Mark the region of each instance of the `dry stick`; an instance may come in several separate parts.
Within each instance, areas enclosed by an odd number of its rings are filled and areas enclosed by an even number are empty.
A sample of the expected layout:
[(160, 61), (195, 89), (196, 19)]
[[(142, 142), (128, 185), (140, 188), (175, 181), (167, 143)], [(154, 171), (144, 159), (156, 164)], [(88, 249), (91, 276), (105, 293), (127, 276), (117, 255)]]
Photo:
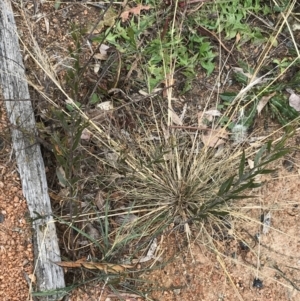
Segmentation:
[(200, 130), (215, 131), (219, 132), (223, 129), (210, 129), (206, 127), (200, 127), (184, 126), (179, 126), (171, 125), (168, 127), (176, 129), (181, 129), (196, 130), (194, 131)]

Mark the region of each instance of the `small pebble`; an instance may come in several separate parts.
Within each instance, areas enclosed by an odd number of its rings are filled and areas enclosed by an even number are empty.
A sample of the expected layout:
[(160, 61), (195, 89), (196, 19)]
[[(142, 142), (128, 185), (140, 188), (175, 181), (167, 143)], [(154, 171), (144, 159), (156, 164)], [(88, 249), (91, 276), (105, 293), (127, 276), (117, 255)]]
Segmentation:
[(294, 161), (291, 159), (285, 159), (282, 164), (285, 169), (289, 172), (292, 172), (294, 168)]
[(263, 284), (262, 280), (261, 280), (258, 278), (254, 278), (253, 285), (253, 287), (260, 289), (263, 288)]

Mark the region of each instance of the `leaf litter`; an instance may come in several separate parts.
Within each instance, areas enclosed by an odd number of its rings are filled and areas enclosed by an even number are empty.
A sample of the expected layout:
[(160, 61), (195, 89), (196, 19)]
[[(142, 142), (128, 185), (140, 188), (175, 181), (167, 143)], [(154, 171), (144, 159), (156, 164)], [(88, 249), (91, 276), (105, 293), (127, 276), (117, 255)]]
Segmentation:
[(120, 16), (121, 16), (122, 22), (124, 22), (128, 20), (131, 13), (132, 14), (135, 16), (140, 15), (140, 14), (142, 10), (149, 10), (151, 7), (148, 5), (145, 6), (141, 4), (139, 4), (135, 7), (131, 8), (126, 7), (124, 12), (122, 12)]
[(271, 94), (266, 96), (263, 96), (258, 103), (257, 108), (257, 112), (258, 116), (259, 116), (264, 107), (265, 107), (271, 98), (276, 95), (276, 92), (275, 92)]
[(290, 93), (289, 101), (289, 105), (294, 108), (297, 112), (300, 112), (300, 95), (296, 94), (292, 89), (286, 89), (287, 92)]

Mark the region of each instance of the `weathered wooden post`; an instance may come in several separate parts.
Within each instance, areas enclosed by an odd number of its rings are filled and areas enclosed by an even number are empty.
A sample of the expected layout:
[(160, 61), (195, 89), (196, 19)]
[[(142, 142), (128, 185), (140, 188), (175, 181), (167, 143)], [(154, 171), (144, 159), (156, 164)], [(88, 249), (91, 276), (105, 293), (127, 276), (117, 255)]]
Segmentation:
[[(39, 145), (35, 143), (34, 139), (36, 131), (33, 111), (25, 75), (25, 71), (19, 46), (18, 39), (17, 30), (11, 5), (9, 0), (0, 0), (0, 92), (4, 100), (11, 126), (12, 142), (20, 176), (24, 195), (26, 199), (32, 220), (34, 249), (35, 257), (35, 271), (37, 291), (45, 291), (61, 289), (65, 287), (64, 277), (62, 268), (53, 263), (61, 260), (54, 220), (53, 221), (44, 165)], [(47, 296), (40, 297), (40, 300), (57, 300), (63, 297), (61, 293), (56, 292)]]

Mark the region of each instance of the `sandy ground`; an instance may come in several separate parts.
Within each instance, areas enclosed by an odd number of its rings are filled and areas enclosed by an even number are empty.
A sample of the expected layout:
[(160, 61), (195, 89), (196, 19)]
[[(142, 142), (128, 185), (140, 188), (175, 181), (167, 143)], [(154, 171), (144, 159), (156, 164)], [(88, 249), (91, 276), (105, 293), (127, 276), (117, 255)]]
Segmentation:
[(0, 271), (0, 300), (7, 301), (15, 300), (13, 301), (30, 300), (29, 289), (30, 277), (32, 280), (33, 266), (33, 251), (31, 230), (28, 221), (27, 207), (26, 200), (24, 199), (17, 169), (6, 134), (7, 134), (7, 125), (2, 103), (0, 107), (1, 112), (0, 129), (1, 134), (0, 139), (1, 143), (0, 160), (0, 256), (1, 260)]

